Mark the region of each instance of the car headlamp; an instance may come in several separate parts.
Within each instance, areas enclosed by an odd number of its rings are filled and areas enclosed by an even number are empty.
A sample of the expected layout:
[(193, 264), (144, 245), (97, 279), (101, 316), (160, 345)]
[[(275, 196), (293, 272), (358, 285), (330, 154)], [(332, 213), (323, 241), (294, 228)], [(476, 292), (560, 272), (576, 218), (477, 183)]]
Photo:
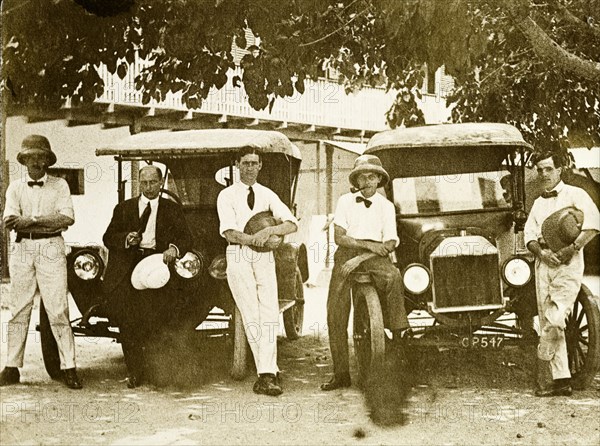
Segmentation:
[(103, 271), (104, 265), (102, 260), (98, 254), (92, 251), (84, 250), (76, 254), (73, 263), (73, 269), (76, 275), (81, 279), (87, 281), (93, 280), (100, 277)]
[(429, 269), (423, 265), (414, 263), (407, 266), (403, 274), (403, 282), (406, 290), (413, 294), (421, 294), (428, 290), (431, 284), (431, 275)]
[(529, 283), (532, 277), (532, 270), (531, 265), (524, 257), (514, 257), (507, 260), (503, 265), (502, 272), (504, 280), (510, 285), (514, 287), (522, 287)]
[(226, 271), (227, 267), (226, 255), (219, 255), (214, 258), (209, 267), (208, 270), (209, 273), (213, 278), (222, 280), (227, 277)]
[(179, 276), (186, 279), (190, 279), (198, 276), (202, 270), (203, 264), (203, 258), (199, 253), (195, 252), (187, 252), (184, 256), (176, 261), (174, 265), (174, 269)]

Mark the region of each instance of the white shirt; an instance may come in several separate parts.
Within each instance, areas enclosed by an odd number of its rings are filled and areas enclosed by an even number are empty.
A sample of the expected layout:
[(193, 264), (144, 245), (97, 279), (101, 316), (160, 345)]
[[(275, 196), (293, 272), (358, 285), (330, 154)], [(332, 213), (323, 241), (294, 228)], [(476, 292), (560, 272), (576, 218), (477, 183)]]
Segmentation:
[(158, 197), (152, 200), (150, 200), (142, 194), (138, 203), (139, 215), (140, 219), (148, 203), (150, 203), (151, 209), (151, 213), (146, 228), (142, 235), (142, 239), (139, 246), (145, 249), (152, 249), (156, 247), (156, 227), (157, 211), (159, 203), (159, 199)]
[(217, 201), (217, 207), (220, 223), (219, 231), (222, 236), (228, 230), (234, 230), (243, 232), (245, 226), (252, 216), (258, 213), (270, 210), (275, 218), (280, 219), (282, 222), (289, 221), (297, 225), (297, 220), (286, 205), (280, 199), (275, 192), (257, 182), (252, 186), (255, 196), (255, 202), (252, 210), (248, 207), (247, 200), (250, 186), (238, 181), (220, 192)]
[(19, 179), (11, 182), (7, 189), (5, 208), (3, 217), (14, 216), (34, 217), (57, 213), (68, 217), (74, 220), (74, 214), (72, 201), (68, 184), (64, 179), (45, 174), (39, 181), (43, 181), (43, 186), (28, 186), (27, 181), (34, 181), (28, 176), (24, 179)]
[(525, 244), (531, 241), (536, 241), (542, 237), (541, 228), (544, 221), (553, 213), (566, 207), (574, 207), (583, 212), (584, 216), (581, 230), (600, 230), (600, 213), (589, 195), (582, 189), (578, 187), (567, 185), (561, 181), (554, 189), (559, 194), (555, 197), (547, 198), (539, 197), (535, 200), (528, 217), (524, 230)]
[(357, 202), (356, 198), (363, 195), (359, 192), (357, 193), (348, 193), (341, 196), (338, 201), (333, 222), (336, 225), (346, 230), (346, 235), (359, 240), (369, 240), (379, 242), (394, 240), (397, 247), (399, 240), (396, 225), (396, 214), (394, 205), (382, 195), (378, 193), (367, 199), (372, 203), (368, 209), (363, 202)]

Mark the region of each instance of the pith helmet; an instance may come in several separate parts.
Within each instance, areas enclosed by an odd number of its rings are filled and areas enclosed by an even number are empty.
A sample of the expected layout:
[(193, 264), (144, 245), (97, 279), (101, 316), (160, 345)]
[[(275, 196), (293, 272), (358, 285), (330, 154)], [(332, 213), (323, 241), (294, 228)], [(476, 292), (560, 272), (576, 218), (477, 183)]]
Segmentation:
[(583, 221), (583, 212), (573, 207), (566, 207), (555, 212), (548, 217), (542, 224), (542, 235), (549, 248), (555, 252), (571, 244), (577, 237), (581, 233), (581, 229)]
[(25, 164), (25, 158), (30, 155), (37, 154), (46, 155), (48, 160), (48, 166), (51, 166), (55, 164), (57, 160), (56, 156), (52, 150), (48, 139), (41, 135), (28, 135), (23, 141), (21, 151), (17, 155), (17, 161), (22, 164)]
[(170, 272), (168, 267), (163, 261), (163, 254), (153, 254), (141, 260), (134, 269), (131, 276), (131, 282), (134, 288), (138, 290), (157, 289), (166, 285), (170, 278)]
[(353, 169), (349, 176), (350, 183), (356, 188), (358, 188), (357, 178), (359, 174), (370, 172), (378, 174), (382, 176), (381, 180), (378, 187), (382, 187), (386, 185), (389, 180), (389, 175), (383, 167), (379, 158), (374, 155), (365, 154), (356, 158)]

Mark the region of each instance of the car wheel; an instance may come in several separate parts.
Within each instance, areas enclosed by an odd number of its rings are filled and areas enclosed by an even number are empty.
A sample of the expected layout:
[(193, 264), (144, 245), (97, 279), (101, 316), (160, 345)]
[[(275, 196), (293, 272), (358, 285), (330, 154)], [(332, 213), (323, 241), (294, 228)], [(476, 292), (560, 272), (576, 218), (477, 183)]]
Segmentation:
[(240, 311), (236, 306), (234, 311), (233, 320), (233, 355), (231, 372), (230, 373), (232, 378), (236, 380), (242, 380), (246, 377), (248, 368), (247, 365), (249, 353), (249, 347)]
[(573, 387), (577, 389), (584, 389), (589, 386), (600, 367), (600, 311), (588, 286), (582, 285), (574, 305), (572, 313), (568, 318), (565, 333), (567, 345), (568, 360), (573, 380)]
[(60, 357), (56, 341), (52, 332), (47, 313), (42, 301), (40, 300), (39, 314), (40, 318), (40, 322), (39, 326), (42, 354), (45, 368), (49, 376), (54, 380), (58, 380), (62, 379), (62, 372), (60, 366)]
[(295, 297), (294, 295), (295, 304), (283, 313), (283, 319), (286, 336), (289, 340), (296, 340), (301, 336), (304, 318), (304, 288), (302, 280), (302, 276), (299, 268), (297, 266), (295, 276)]
[(367, 382), (369, 376), (375, 373), (376, 368), (381, 367), (383, 364), (385, 353), (385, 335), (382, 311), (378, 294), (374, 287), (369, 284), (358, 284), (353, 287), (353, 295), (354, 317), (353, 330), (354, 348), (357, 361), (359, 376), (359, 381), (362, 386)]

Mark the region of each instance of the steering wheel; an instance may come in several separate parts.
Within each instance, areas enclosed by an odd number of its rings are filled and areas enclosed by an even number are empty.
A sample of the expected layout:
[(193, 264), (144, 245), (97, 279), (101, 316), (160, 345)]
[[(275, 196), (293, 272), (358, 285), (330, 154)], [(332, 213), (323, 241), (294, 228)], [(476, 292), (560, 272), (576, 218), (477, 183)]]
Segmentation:
[(160, 189), (160, 194), (164, 194), (163, 193), (169, 198), (174, 201), (180, 205), (183, 205), (182, 201), (178, 196), (178, 195), (171, 191), (163, 188)]

